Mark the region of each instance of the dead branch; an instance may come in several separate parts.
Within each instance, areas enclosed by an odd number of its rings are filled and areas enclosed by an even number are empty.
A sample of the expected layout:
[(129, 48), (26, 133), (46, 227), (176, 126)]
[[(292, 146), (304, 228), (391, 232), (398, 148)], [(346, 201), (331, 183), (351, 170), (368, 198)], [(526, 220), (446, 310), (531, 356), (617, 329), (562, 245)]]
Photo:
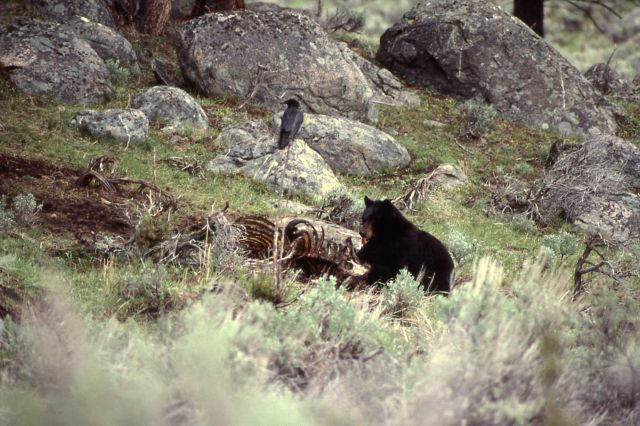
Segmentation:
[[(599, 247), (606, 246), (607, 242), (598, 236), (594, 236), (585, 241), (585, 248), (576, 263), (574, 275), (574, 300), (583, 294), (589, 281), (587, 281), (583, 278), (588, 274), (595, 273), (599, 273), (608, 277), (617, 282), (627, 278), (640, 276), (640, 271), (633, 271), (629, 270), (623, 271), (617, 271), (615, 267), (599, 249)], [(594, 252), (599, 258), (598, 263), (590, 261), (589, 256)]]

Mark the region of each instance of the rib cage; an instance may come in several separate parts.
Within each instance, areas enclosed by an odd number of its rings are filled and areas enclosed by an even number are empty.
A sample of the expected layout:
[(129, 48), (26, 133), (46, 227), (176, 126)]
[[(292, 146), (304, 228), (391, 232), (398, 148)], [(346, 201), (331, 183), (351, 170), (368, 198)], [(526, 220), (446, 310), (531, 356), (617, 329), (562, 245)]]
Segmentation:
[(275, 224), (264, 217), (255, 215), (245, 216), (239, 218), (235, 221), (235, 225), (242, 229), (242, 233), (241, 242), (250, 257), (259, 258), (263, 259), (269, 257), (273, 251), (273, 246), (275, 231)]
[[(310, 221), (303, 219), (293, 219), (278, 227), (279, 239), (284, 236), (284, 246), (282, 261), (288, 266), (303, 269), (308, 275), (318, 275), (326, 273), (342, 278), (360, 273), (362, 271), (355, 272), (355, 266), (359, 264), (355, 255), (355, 249), (351, 237), (345, 237), (341, 235), (337, 238), (326, 238), (324, 227), (315, 225)], [(263, 216), (245, 216), (238, 219), (235, 224), (243, 229), (242, 243), (250, 256), (265, 259), (272, 255), (275, 229), (275, 224)]]

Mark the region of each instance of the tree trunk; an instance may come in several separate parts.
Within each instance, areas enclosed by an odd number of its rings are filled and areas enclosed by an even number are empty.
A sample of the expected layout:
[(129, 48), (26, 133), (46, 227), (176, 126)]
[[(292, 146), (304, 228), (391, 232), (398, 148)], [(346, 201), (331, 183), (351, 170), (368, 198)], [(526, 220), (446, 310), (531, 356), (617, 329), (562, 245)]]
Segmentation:
[(153, 35), (159, 35), (163, 32), (171, 14), (172, 0), (142, 0), (141, 14), (138, 20), (138, 25), (141, 32)]
[(544, 0), (514, 0), (514, 4), (513, 15), (523, 21), (528, 26), (534, 30), (540, 37), (544, 37)]

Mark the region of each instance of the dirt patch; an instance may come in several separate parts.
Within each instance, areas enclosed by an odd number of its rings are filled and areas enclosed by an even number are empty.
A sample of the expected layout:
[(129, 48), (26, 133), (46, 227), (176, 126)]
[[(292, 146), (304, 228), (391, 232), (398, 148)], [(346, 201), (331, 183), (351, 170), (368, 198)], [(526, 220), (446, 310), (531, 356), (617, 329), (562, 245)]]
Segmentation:
[(40, 158), (27, 158), (5, 155), (0, 155), (0, 194), (4, 194), (10, 199), (21, 193), (31, 192), (42, 206), (40, 217), (41, 224), (48, 230), (55, 233), (69, 233), (77, 236), (86, 234), (105, 233), (127, 236), (133, 231), (127, 215), (131, 199), (128, 195), (105, 190), (101, 187), (82, 187), (75, 184), (79, 177), (83, 175), (84, 171), (55, 164)]

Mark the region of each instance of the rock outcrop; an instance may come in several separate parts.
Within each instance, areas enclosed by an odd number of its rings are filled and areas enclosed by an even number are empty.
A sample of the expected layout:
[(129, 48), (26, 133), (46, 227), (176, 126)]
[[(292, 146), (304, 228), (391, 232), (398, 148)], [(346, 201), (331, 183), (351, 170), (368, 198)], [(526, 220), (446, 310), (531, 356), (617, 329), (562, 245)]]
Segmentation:
[[(410, 156), (406, 149), (395, 141), (393, 137), (371, 126), (348, 119), (315, 114), (305, 114), (305, 119), (296, 137), (303, 140), (327, 162), (333, 171), (356, 175), (367, 175), (373, 172), (387, 169), (405, 167), (410, 161)], [(272, 129), (274, 133), (278, 131), (280, 124), (280, 118), (278, 114), (272, 121)]]
[(496, 109), (509, 117), (543, 127), (549, 126), (565, 133), (598, 134), (613, 134), (617, 126), (608, 103), (580, 74), (578, 70), (521, 22), (487, 0), (422, 0), (400, 20), (383, 34), (377, 56), (378, 60), (393, 72), (416, 84), (427, 84), (439, 91), (465, 99), (479, 97), (491, 103)]
[(111, 138), (119, 142), (128, 144), (133, 143), (142, 142), (146, 140), (148, 136), (149, 124), (147, 117), (142, 111), (134, 109), (110, 109), (102, 111), (88, 110), (77, 113), (70, 121), (71, 126), (85, 131), (95, 137)]
[(0, 32), (0, 65), (7, 70), (11, 81), (22, 91), (28, 95), (45, 96), (66, 103), (91, 103), (103, 101), (111, 95), (112, 91), (109, 73), (103, 61), (87, 42), (60, 25), (26, 18), (18, 18)]
[(180, 130), (187, 128), (205, 129), (209, 127), (208, 120), (206, 114), (202, 108), (193, 97), (183, 90), (175, 87), (163, 86), (155, 86), (144, 91), (136, 95), (133, 100), (132, 107), (142, 110), (151, 122), (159, 122)]
[[(208, 170), (218, 173), (228, 173), (239, 172), (249, 177), (289, 191), (298, 191), (314, 197), (321, 197), (333, 190), (340, 189), (341, 185), (329, 167), (319, 154), (314, 151), (298, 138), (290, 144), (288, 149), (282, 150), (276, 150), (275, 136), (270, 134), (268, 128), (262, 122), (249, 122), (223, 130), (215, 142), (226, 149), (225, 153), (211, 160), (207, 166)], [(289, 157), (287, 161), (287, 150)]]
[(640, 238), (640, 148), (615, 136), (602, 135), (592, 138), (582, 145), (562, 152), (548, 170), (543, 182), (543, 186), (537, 201), (541, 213), (547, 221), (561, 216), (590, 235), (599, 235), (613, 244), (624, 244), (632, 238)]
[(360, 120), (375, 119), (374, 94), (367, 79), (352, 58), (333, 42), (314, 20), (303, 14), (286, 10), (263, 12), (246, 10), (227, 13), (212, 13), (187, 22), (179, 31), (177, 39), (177, 50), (179, 63), (186, 80), (208, 96), (222, 96), (229, 95), (255, 103), (265, 105), (275, 111), (282, 108), (281, 102), (291, 97), (299, 98), (307, 111), (321, 114), (343, 116)]

